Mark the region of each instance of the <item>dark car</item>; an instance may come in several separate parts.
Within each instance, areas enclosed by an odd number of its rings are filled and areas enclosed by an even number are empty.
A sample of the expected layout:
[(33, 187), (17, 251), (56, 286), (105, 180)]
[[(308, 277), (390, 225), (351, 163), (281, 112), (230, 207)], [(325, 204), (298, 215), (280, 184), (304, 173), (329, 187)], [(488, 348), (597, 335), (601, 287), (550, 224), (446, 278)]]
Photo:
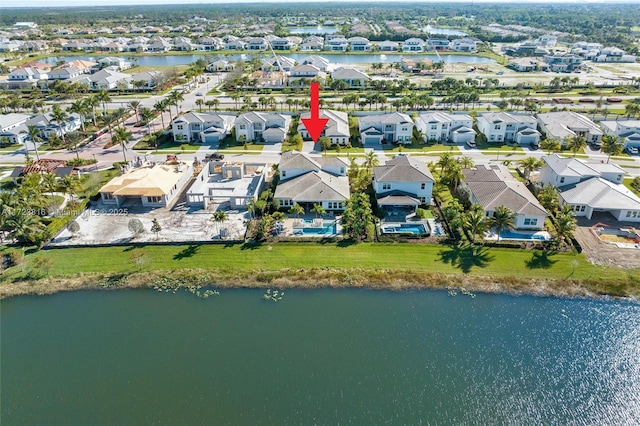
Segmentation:
[(218, 160), (222, 160), (224, 159), (224, 155), (223, 154), (213, 153), (205, 156), (205, 161)]
[(531, 150), (535, 150), (539, 149), (539, 145), (538, 142), (531, 142), (530, 145)]

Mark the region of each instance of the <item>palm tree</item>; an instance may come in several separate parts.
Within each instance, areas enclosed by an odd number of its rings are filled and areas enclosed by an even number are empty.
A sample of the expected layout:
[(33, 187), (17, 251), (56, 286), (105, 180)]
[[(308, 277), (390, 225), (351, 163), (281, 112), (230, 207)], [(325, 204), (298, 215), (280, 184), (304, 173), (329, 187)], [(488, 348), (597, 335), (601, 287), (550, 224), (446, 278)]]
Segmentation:
[(199, 110), (199, 112), (202, 112), (202, 107), (204, 103), (204, 100), (202, 99), (197, 99), (195, 102), (197, 106), (198, 104)]
[(124, 160), (126, 163), (127, 161), (126, 150), (126, 143), (132, 135), (132, 133), (125, 128), (118, 128), (115, 133), (115, 134), (112, 139), (112, 140), (121, 144)]
[(95, 109), (100, 103), (100, 102), (96, 95), (89, 95), (84, 101), (86, 105), (91, 111), (93, 124), (96, 125), (96, 118)]
[(71, 195), (73, 201), (75, 195), (80, 191), (81, 187), (80, 181), (77, 176), (64, 176), (61, 181), (61, 186), (65, 193)]
[(178, 115), (179, 111), (178, 106), (179, 102), (183, 101), (184, 100), (184, 96), (181, 92), (177, 90), (173, 90), (169, 95), (168, 100), (169, 105), (174, 105), (176, 108), (176, 116)]
[(53, 193), (54, 193), (57, 186), (56, 175), (52, 173), (46, 173), (42, 176), (42, 180), (41, 182), (44, 188), (49, 191), (50, 194), (53, 198)]
[(575, 158), (577, 153), (577, 152), (585, 147), (586, 147), (586, 139), (584, 136), (576, 135), (575, 136), (569, 137), (566, 141), (566, 146), (573, 152), (574, 156)]
[(143, 120), (146, 124), (148, 129), (148, 135), (151, 136), (151, 131), (152, 133), (151, 127), (154, 117), (154, 113), (151, 109), (147, 108), (141, 108), (143, 109), (139, 112)]
[(326, 209), (320, 204), (316, 204), (314, 203), (313, 207), (311, 210), (312, 213), (316, 214), (316, 218), (318, 216), (324, 216), (326, 213)]
[(35, 243), (38, 239), (43, 227), (39, 220), (38, 216), (28, 213), (26, 209), (14, 209), (7, 218), (6, 225), (11, 231), (9, 233), (9, 238), (11, 238), (21, 242), (31, 243)]
[(220, 225), (229, 219), (228, 215), (227, 215), (226, 211), (222, 210), (218, 210), (212, 215), (212, 219), (218, 224), (218, 232), (220, 235)]
[(471, 235), (472, 240), (472, 244), (475, 243), (475, 236), (483, 236), (488, 226), (488, 222), (486, 218), (485, 213), (481, 206), (478, 204), (474, 204), (469, 211), (466, 212), (463, 219), (463, 227), (468, 230)]
[(165, 124), (163, 114), (165, 112), (168, 110), (168, 103), (166, 99), (165, 99), (155, 103), (153, 107), (155, 111), (159, 112), (161, 118), (163, 131), (165, 128)]
[(89, 111), (89, 106), (81, 99), (72, 103), (68, 109), (68, 112), (78, 114), (80, 117), (81, 127), (83, 132), (85, 132), (85, 127), (84, 123), (85, 117)]
[[(37, 142), (42, 142), (42, 138), (40, 136), (40, 132), (38, 128), (36, 126), (32, 125), (28, 125), (28, 133), (29, 139), (33, 142), (36, 155), (36, 159), (39, 160), (39, 155), (37, 147)], [(26, 145), (25, 143), (25, 147), (26, 149)], [(28, 148), (27, 151), (28, 153)]]
[(607, 162), (608, 164), (612, 155), (614, 156), (620, 154), (622, 151), (623, 144), (621, 140), (618, 136), (614, 135), (604, 135), (602, 138), (602, 151), (608, 155)]
[(136, 116), (136, 122), (140, 121), (139, 120), (138, 111), (139, 106), (140, 108), (140, 101), (138, 101), (134, 100), (134, 101), (129, 102), (128, 107), (132, 110), (133, 110)]
[(454, 161), (452, 165), (445, 170), (444, 176), (446, 180), (452, 188), (454, 192), (458, 189), (459, 184), (464, 180), (464, 175), (461, 167), (458, 162)]
[(444, 175), (444, 170), (450, 167), (455, 163), (455, 159), (453, 155), (452, 154), (447, 152), (440, 155), (440, 157), (437, 163), (436, 164), (441, 167), (440, 168), (440, 173)]
[(304, 211), (305, 211), (303, 207), (297, 203), (294, 203), (292, 207), (289, 210), (289, 214), (291, 214), (295, 216), (296, 218), (300, 216), (299, 215), (304, 213)]
[(106, 113), (106, 103), (111, 101), (112, 100), (107, 90), (103, 89), (97, 93), (96, 98), (98, 101), (102, 103), (103, 109), (103, 113), (107, 114)]
[(370, 169), (374, 169), (372, 168), (379, 165), (379, 160), (377, 156), (373, 151), (369, 151), (365, 156), (365, 160), (364, 164), (365, 168)]
[[(61, 108), (58, 104), (54, 104), (52, 108), (51, 115), (51, 119), (57, 123), (60, 129), (61, 136), (63, 141), (63, 144), (66, 145), (65, 133), (64, 126), (68, 118), (68, 114), (64, 111)], [(77, 150), (76, 151), (77, 158), (79, 158), (79, 154)]]
[(546, 138), (540, 143), (540, 147), (550, 155), (551, 153), (555, 151), (559, 151), (561, 147), (560, 143), (555, 139), (553, 138)]
[(475, 164), (472, 158), (468, 156), (462, 156), (457, 159), (457, 161), (461, 168), (468, 169), (473, 168)]
[(541, 168), (544, 164), (544, 162), (534, 157), (527, 157), (518, 161), (523, 170), (524, 180), (528, 180), (532, 171)]
[(556, 236), (558, 240), (562, 242), (573, 238), (573, 232), (575, 231), (577, 223), (576, 219), (573, 214), (573, 210), (571, 206), (565, 203), (562, 208), (556, 213), (556, 222), (555, 226), (556, 230)]
[(499, 206), (495, 208), (493, 216), (490, 221), (492, 228), (494, 228), (497, 235), (498, 241), (500, 241), (500, 235), (503, 230), (511, 230), (515, 229), (516, 214), (511, 210), (504, 206)]
[(537, 197), (543, 207), (552, 214), (557, 209), (559, 201), (558, 198), (558, 191), (556, 187), (550, 184), (546, 185), (543, 185), (541, 189), (537, 192)]

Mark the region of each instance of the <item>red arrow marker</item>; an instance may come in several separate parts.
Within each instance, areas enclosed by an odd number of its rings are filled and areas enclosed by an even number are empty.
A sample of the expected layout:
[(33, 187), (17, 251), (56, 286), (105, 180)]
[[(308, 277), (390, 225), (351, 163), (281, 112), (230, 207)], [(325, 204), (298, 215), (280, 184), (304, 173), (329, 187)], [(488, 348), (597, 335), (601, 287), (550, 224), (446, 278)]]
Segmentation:
[(329, 119), (319, 117), (319, 82), (312, 82), (310, 86), (311, 98), (310, 104), (311, 110), (311, 118), (302, 118), (301, 120), (305, 126), (310, 136), (314, 142), (317, 142)]

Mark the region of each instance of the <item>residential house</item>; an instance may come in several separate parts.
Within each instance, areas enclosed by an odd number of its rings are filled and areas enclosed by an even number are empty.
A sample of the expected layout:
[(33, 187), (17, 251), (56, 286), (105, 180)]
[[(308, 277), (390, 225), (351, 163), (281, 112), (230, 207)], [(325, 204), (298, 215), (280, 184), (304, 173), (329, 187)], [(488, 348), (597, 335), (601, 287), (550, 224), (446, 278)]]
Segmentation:
[(32, 162), (32, 163), (27, 166), (19, 166), (14, 168), (10, 176), (13, 180), (14, 184), (17, 184), (19, 179), (27, 175), (36, 173), (42, 175), (51, 173), (57, 178), (62, 178), (70, 176), (80, 176), (80, 171), (72, 166), (66, 166), (66, 161), (62, 160), (48, 159), (42, 158)]
[(31, 115), (16, 113), (11, 113), (7, 114), (0, 114), (0, 132), (4, 132), (11, 129), (15, 128), (25, 123), (31, 116)]
[(166, 52), (170, 51), (173, 47), (171, 43), (161, 38), (157, 38), (149, 44), (148, 43), (147, 50), (150, 52), (154, 52), (159, 53)]
[(408, 155), (400, 154), (386, 161), (384, 165), (373, 167), (373, 186), (379, 206), (389, 210), (409, 208), (414, 211), (419, 205), (431, 203), (432, 191), (435, 181), (425, 162), (413, 158)]
[(263, 62), (261, 67), (261, 71), (266, 72), (289, 72), (293, 68), (295, 64), (294, 60), (287, 57), (277, 55), (277, 56), (269, 58)]
[(432, 67), (433, 63), (434, 62), (427, 58), (420, 59), (416, 61), (412, 58), (407, 58), (403, 57), (400, 62), (402, 70), (405, 72), (411, 72), (416, 73), (421, 72), (428, 69)]
[(49, 72), (48, 76), (50, 80), (67, 80), (78, 77), (84, 74), (84, 72), (77, 68), (69, 66), (65, 66), (63, 67), (54, 69)]
[(40, 80), (47, 80), (48, 76), (47, 72), (36, 68), (28, 67), (23, 68), (17, 68), (10, 72), (7, 79), (9, 83), (28, 83), (34, 85)]
[(532, 57), (517, 57), (509, 60), (508, 66), (516, 71), (521, 72), (528, 72), (537, 71), (543, 69), (548, 68), (548, 64), (541, 63), (541, 61), (536, 58)]
[(132, 75), (118, 72), (107, 69), (103, 69), (95, 73), (80, 77), (72, 80), (88, 85), (93, 90), (113, 90), (130, 89), (131, 87)]
[(316, 67), (321, 71), (325, 72), (329, 71), (330, 64), (329, 60), (321, 56), (315, 55), (307, 56), (300, 60), (299, 65), (312, 65)]
[(227, 114), (189, 112), (177, 117), (172, 123), (172, 131), (174, 141), (179, 141), (194, 142), (212, 144), (218, 143), (227, 136), (231, 135), (236, 116)]
[(106, 57), (100, 58), (97, 62), (101, 68), (109, 67), (117, 71), (123, 71), (132, 67), (133, 63), (124, 59), (120, 57)]
[(140, 90), (151, 90), (156, 88), (160, 81), (162, 81), (163, 75), (160, 71), (146, 71), (131, 75), (131, 83), (134, 88)]
[(104, 204), (120, 206), (131, 204), (146, 207), (170, 207), (180, 193), (193, 176), (193, 167), (192, 163), (182, 161), (175, 164), (166, 163), (136, 168), (114, 178), (100, 189), (101, 200)]
[(206, 71), (211, 72), (230, 72), (234, 70), (235, 69), (235, 65), (233, 63), (226, 60), (217, 60), (207, 65), (206, 70)]
[(262, 37), (252, 37), (244, 39), (244, 40), (246, 44), (246, 48), (247, 50), (256, 51), (262, 51), (267, 50), (268, 46), (268, 43), (266, 39)]
[(542, 58), (550, 67), (551, 71), (556, 72), (570, 72), (575, 70), (581, 68), (582, 62), (582, 58), (576, 55), (572, 54), (561, 54), (559, 55), (546, 55)]
[(432, 141), (442, 143), (451, 142), (457, 144), (464, 144), (475, 139), (476, 133), (473, 127), (473, 118), (465, 114), (454, 114), (436, 111), (430, 111), (432, 112), (422, 113), (415, 119), (416, 128), (422, 133), (425, 142)]
[(363, 37), (356, 36), (358, 37), (352, 37), (346, 40), (349, 44), (349, 50), (354, 52), (361, 51), (359, 52), (367, 51), (371, 51), (372, 46), (369, 40)]
[(331, 76), (333, 80), (340, 80), (344, 81), (351, 87), (364, 87), (370, 79), (368, 75), (358, 70), (350, 68), (343, 68), (341, 67), (332, 72)]
[(553, 35), (549, 34), (544, 34), (536, 39), (535, 42), (536, 45), (546, 48), (553, 48), (556, 46), (557, 42), (557, 37)]
[(377, 49), (382, 52), (393, 52), (398, 51), (400, 47), (399, 43), (388, 40), (384, 40), (386, 41), (379, 42), (377, 45)]
[(372, 115), (359, 117), (359, 131), (363, 144), (377, 144), (385, 142), (404, 144), (411, 144), (414, 124), (410, 117), (403, 113), (396, 112), (392, 113)]
[[(320, 111), (320, 118), (326, 118), (329, 120), (320, 135), (329, 138), (331, 145), (338, 145), (345, 146), (350, 143), (350, 138), (349, 121), (347, 113), (339, 111), (325, 109)], [(307, 130), (302, 120), (300, 120), (297, 131), (304, 139), (309, 140), (311, 139)], [(301, 118), (310, 118), (310, 112), (302, 113)]]
[(194, 207), (200, 207), (206, 209), (213, 204), (217, 205), (218, 209), (222, 208), (239, 209), (246, 209), (251, 201), (257, 201), (265, 182), (265, 164), (243, 163), (245, 162), (234, 163), (215, 161), (210, 161), (205, 164), (186, 194), (186, 205)]
[(283, 153), (278, 167), (280, 178), (274, 194), (274, 199), (278, 201), (281, 208), (288, 208), (297, 203), (307, 210), (311, 209), (314, 204), (319, 204), (329, 212), (343, 211), (345, 207), (345, 202), (350, 196), (349, 182), (346, 173), (349, 165), (340, 157), (312, 157), (307, 154), (294, 151), (288, 151)]
[(237, 118), (235, 123), (236, 141), (251, 141), (271, 143), (280, 143), (284, 141), (291, 122), (291, 117), (287, 115), (275, 113), (250, 112), (241, 115)]
[(304, 42), (299, 45), (299, 50), (303, 52), (318, 52), (322, 50), (324, 46), (324, 42), (322, 38), (319, 39), (321, 40), (306, 41), (302, 41)]
[(595, 123), (585, 116), (571, 111), (560, 111), (558, 112), (541, 113), (537, 114), (537, 120), (540, 128), (547, 138), (553, 138), (559, 141), (562, 146), (565, 146), (568, 138), (579, 136), (584, 137), (587, 143), (595, 145), (601, 145), (601, 140), (604, 133)]
[(295, 46), (295, 45), (292, 41), (287, 38), (279, 37), (273, 37), (269, 42), (273, 50), (292, 50)]
[(502, 112), (496, 113), (485, 113), (477, 118), (477, 126), (479, 131), (484, 134), (488, 143), (497, 143), (501, 144), (506, 143), (516, 143), (522, 145), (527, 145), (538, 142), (540, 138), (540, 134), (536, 129), (536, 119), (530, 115), (519, 115)]
[(640, 199), (630, 190), (622, 184), (617, 184), (605, 179), (598, 177), (592, 177), (576, 184), (564, 186), (559, 188), (561, 192), (559, 196), (561, 206), (566, 204), (571, 206), (574, 216), (585, 216), (590, 220), (595, 212), (605, 212), (611, 214), (617, 221), (634, 222), (640, 222)]
[(449, 50), (451, 47), (451, 42), (447, 39), (437, 39), (431, 38), (426, 40), (426, 46), (425, 50), (432, 51), (436, 51)]
[(408, 38), (402, 45), (402, 52), (425, 52), (426, 44), (424, 40), (417, 38)]
[(23, 143), (28, 137), (28, 128), (30, 115), (14, 113), (0, 114), (0, 140), (7, 141), (11, 144), (16, 144)]
[(243, 50), (245, 49), (247, 45), (245, 41), (238, 39), (234, 37), (234, 38), (228, 40), (230, 41), (225, 41), (224, 48), (226, 50)]
[(348, 50), (349, 43), (346, 38), (342, 35), (327, 35), (324, 45), (324, 50), (329, 51), (340, 51), (344, 52)]
[(601, 178), (612, 182), (616, 184), (621, 184), (626, 173), (624, 169), (612, 163), (589, 162), (579, 159), (562, 157), (557, 154), (541, 157), (545, 165), (541, 168), (539, 180), (540, 184), (549, 184), (558, 187), (575, 184), (594, 177)]
[(635, 63), (637, 58), (633, 55), (626, 54), (625, 50), (615, 47), (607, 47), (600, 50), (595, 57), (590, 57), (590, 55), (585, 55), (586, 58), (594, 61), (595, 62), (607, 62), (630, 63)]
[(460, 184), (460, 191), (467, 196), (471, 204), (479, 204), (483, 209), (487, 218), (493, 217), (497, 207), (502, 206), (506, 207), (516, 214), (515, 226), (517, 229), (540, 230), (544, 228), (544, 223), (548, 213), (536, 198), (523, 183), (518, 181), (510, 172), (507, 167), (500, 165), (481, 165), (476, 168), (462, 170), (464, 178)]
[(468, 52), (473, 53), (477, 51), (477, 45), (479, 40), (472, 38), (462, 38), (451, 41), (450, 46), (453, 51), (462, 52)]
[(51, 113), (45, 114), (37, 114), (30, 117), (25, 123), (25, 127), (30, 126), (35, 126), (39, 131), (40, 137), (47, 140), (54, 134), (61, 138), (63, 134), (67, 134), (81, 129), (84, 118), (76, 113), (71, 113), (67, 115), (67, 119), (61, 123), (52, 120)]
[(324, 81), (326, 77), (326, 73), (323, 72), (314, 65), (299, 65), (293, 67), (290, 72), (289, 81), (289, 85), (294, 86), (300, 84), (299, 80), (309, 81), (313, 80)]
[(198, 40), (198, 50), (213, 51), (217, 50), (221, 50), (224, 46), (223, 42), (220, 38), (216, 37), (205, 36), (201, 36)]
[(640, 120), (621, 120), (619, 121), (601, 121), (600, 125), (606, 134), (619, 137), (623, 143), (623, 149), (626, 149), (627, 147), (640, 148)]

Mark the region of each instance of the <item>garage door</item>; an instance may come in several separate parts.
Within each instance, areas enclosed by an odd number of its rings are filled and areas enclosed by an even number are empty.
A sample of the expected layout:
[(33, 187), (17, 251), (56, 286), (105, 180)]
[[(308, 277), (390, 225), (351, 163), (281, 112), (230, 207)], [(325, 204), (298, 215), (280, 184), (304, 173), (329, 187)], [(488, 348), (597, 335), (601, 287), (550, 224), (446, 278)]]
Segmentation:
[(376, 144), (380, 143), (380, 142), (379, 138), (365, 138), (365, 144)]
[(209, 136), (205, 137), (205, 143), (210, 143), (208, 144), (215, 143), (219, 143), (219, 136)]

